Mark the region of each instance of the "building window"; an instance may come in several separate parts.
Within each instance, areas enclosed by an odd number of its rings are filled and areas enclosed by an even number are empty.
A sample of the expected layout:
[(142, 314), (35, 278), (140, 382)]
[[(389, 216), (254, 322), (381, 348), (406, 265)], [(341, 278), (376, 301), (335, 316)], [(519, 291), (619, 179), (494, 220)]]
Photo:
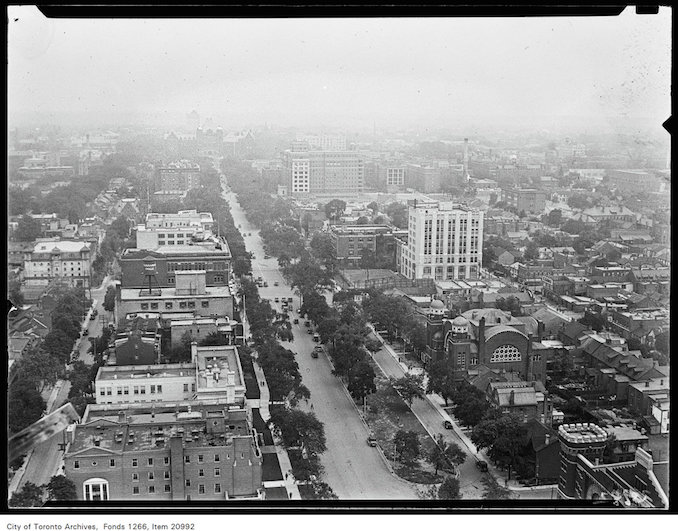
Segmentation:
[(199, 488), (198, 490), (199, 494), (204, 494), (205, 492), (205, 485), (203, 484), (199, 484)]
[(147, 303), (141, 303), (140, 306), (141, 310), (148, 310), (149, 306), (149, 304)]
[(78, 469), (80, 468), (79, 461), (75, 460), (77, 461), (74, 461), (73, 466), (74, 469)]
[(186, 309), (187, 305), (188, 304), (184, 301), (181, 301), (179, 304), (180, 309)]
[(133, 473), (132, 476), (132, 481), (139, 481), (139, 474), (137, 473)]
[(217, 482), (214, 486), (214, 492), (216, 493), (220, 493), (221, 491), (221, 485), (218, 483)]
[(209, 306), (209, 301), (205, 300), (201, 301), (201, 307), (204, 308), (208, 308)]
[(150, 481), (154, 480), (154, 472), (149, 472), (148, 475), (148, 480)]
[(509, 345), (503, 345), (494, 350), (491, 356), (490, 361), (492, 363), (507, 362), (511, 362), (520, 361), (522, 357), (520, 352), (515, 346)]
[(169, 465), (170, 463), (170, 461), (169, 457), (164, 457), (164, 463), (165, 465)]
[(144, 395), (146, 390), (145, 386), (141, 386), (140, 389), (140, 394)]
[(132, 461), (132, 467), (137, 467), (138, 465), (138, 460), (137, 458), (133, 458)]
[(155, 385), (151, 385), (150, 388), (150, 392), (151, 394), (155, 394), (156, 388), (156, 386)]
[(115, 467), (115, 459), (110, 459), (109, 464), (110, 467)]
[(170, 310), (172, 309), (173, 305), (173, 303), (171, 302), (166, 302), (165, 305), (165, 309)]
[(185, 485), (186, 487), (190, 487), (191, 486), (191, 482), (190, 479), (186, 479), (185, 481)]
[(185, 463), (190, 463), (190, 455), (186, 455), (185, 458)]
[(202, 463), (204, 460), (204, 456), (202, 455), (198, 455), (198, 462)]
[(188, 384), (184, 384), (183, 386), (183, 390), (185, 393), (188, 392)]
[(199, 469), (199, 477), (204, 477), (204, 469)]
[(196, 305), (195, 301), (188, 301), (188, 308), (192, 308), (191, 309), (196, 307)]
[(219, 477), (220, 475), (220, 468), (215, 468), (214, 471), (214, 475), (215, 477)]
[(164, 478), (165, 480), (169, 480), (170, 478), (170, 471), (164, 471)]
[(148, 485), (148, 493), (155, 493), (155, 487), (154, 485), (150, 485), (149, 487)]
[(153, 466), (153, 458), (148, 458), (147, 462), (147, 466)]
[(133, 494), (137, 495), (138, 494), (140, 493), (140, 490), (138, 486), (133, 486)]
[(162, 393), (162, 387), (161, 385), (157, 385), (157, 393)]
[(215, 462), (219, 462), (220, 460), (220, 456), (219, 454), (215, 454), (214, 459)]
[(171, 492), (171, 485), (169, 484), (165, 484), (164, 487), (164, 491), (167, 492)]
[(150, 307), (153, 311), (153, 309), (157, 310), (158, 308), (158, 303), (156, 302), (150, 304)]

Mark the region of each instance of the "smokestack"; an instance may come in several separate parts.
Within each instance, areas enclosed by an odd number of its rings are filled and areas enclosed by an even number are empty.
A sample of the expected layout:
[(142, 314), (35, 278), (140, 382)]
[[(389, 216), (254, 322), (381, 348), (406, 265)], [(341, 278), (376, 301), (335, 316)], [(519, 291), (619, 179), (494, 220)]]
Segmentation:
[(468, 172), (468, 138), (464, 138), (464, 142), (463, 165), (463, 177), (465, 182), (468, 182), (469, 177)]

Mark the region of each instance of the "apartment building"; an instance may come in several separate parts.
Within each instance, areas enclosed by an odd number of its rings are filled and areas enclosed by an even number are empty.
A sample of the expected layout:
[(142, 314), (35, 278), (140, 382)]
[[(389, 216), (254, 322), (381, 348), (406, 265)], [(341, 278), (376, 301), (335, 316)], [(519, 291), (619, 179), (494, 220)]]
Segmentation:
[(156, 178), (156, 191), (186, 191), (200, 186), (200, 166), (187, 160), (180, 160), (158, 168)]
[(541, 213), (544, 211), (546, 198), (546, 193), (540, 190), (534, 189), (504, 189), (502, 192), (502, 201), (505, 201), (508, 205), (516, 208), (519, 212), (522, 211), (534, 213)]

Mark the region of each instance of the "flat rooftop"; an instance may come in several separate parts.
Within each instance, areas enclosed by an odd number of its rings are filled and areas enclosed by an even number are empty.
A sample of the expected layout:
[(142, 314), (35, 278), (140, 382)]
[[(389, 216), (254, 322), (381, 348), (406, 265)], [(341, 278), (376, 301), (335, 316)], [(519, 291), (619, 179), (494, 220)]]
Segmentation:
[(127, 379), (154, 380), (180, 376), (195, 376), (196, 365), (192, 363), (180, 363), (178, 364), (148, 365), (102, 366), (99, 370), (96, 378), (97, 382), (111, 381)]
[(152, 293), (148, 294), (147, 288), (144, 293), (144, 288), (121, 288), (121, 301), (137, 300), (159, 300), (207, 298), (220, 298), (231, 297), (231, 289), (227, 286), (213, 286), (207, 287), (205, 293), (201, 294), (176, 294), (177, 288), (164, 288), (154, 289)]
[[(72, 454), (91, 447), (96, 447), (115, 452), (139, 452), (166, 447), (171, 437), (179, 436), (183, 438), (184, 447), (194, 448), (230, 445), (234, 437), (250, 437), (245, 409), (228, 409), (227, 405), (214, 400), (147, 405), (143, 408), (136, 404), (89, 405), (81, 424), (76, 425), (74, 440), (67, 453)], [(209, 419), (225, 418), (225, 431), (221, 433), (206, 433), (206, 423)]]
[(228, 384), (227, 374), (231, 372), (235, 375), (235, 385), (245, 385), (236, 347), (227, 346), (198, 347), (196, 359), (196, 366), (198, 377), (198, 389), (212, 389), (223, 388), (233, 384)]

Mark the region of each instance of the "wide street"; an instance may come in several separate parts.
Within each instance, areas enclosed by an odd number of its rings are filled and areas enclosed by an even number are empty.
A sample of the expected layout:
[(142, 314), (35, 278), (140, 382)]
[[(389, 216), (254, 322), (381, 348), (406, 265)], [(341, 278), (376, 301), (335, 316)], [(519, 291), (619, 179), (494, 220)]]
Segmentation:
[[(35, 447), (25, 467), (25, 471), (17, 486), (19, 491), (28, 480), (36, 485), (42, 485), (48, 483), (51, 477), (55, 475), (61, 463), (62, 452), (59, 449), (59, 444), (64, 441), (64, 432), (56, 434), (48, 440), (41, 443)], [(59, 407), (67, 400), (70, 387), (70, 382), (64, 381), (50, 409), (50, 413)]]
[[(301, 403), (301, 408), (310, 410), (312, 404), (314, 413), (324, 423), (328, 450), (320, 457), (324, 468), (324, 480), (329, 484), (340, 499), (416, 499), (416, 493), (413, 486), (390, 473), (377, 449), (368, 446), (366, 442), (368, 432), (353, 404), (340, 381), (332, 375), (329, 361), (324, 354), (314, 360), (310, 355), (315, 345), (303, 324), (304, 320), (300, 317), (298, 325), (293, 324), (294, 342), (282, 344), (296, 353), (296, 357), (304, 383), (311, 392), (311, 399), (308, 405)], [(280, 311), (280, 305), (274, 302), (275, 297), (294, 297), (294, 314), (291, 318), (299, 317), (295, 310), (299, 307), (299, 301), (281, 275), (275, 258), (265, 259), (261, 241), (257, 229), (249, 224), (233, 193), (226, 193), (225, 198), (229, 201), (236, 226), (241, 225), (241, 233), (251, 233), (253, 236), (244, 236), (247, 249), (255, 255), (252, 265), (254, 277), (261, 276), (269, 283), (268, 287), (260, 288), (260, 296), (271, 300), (273, 305)]]

